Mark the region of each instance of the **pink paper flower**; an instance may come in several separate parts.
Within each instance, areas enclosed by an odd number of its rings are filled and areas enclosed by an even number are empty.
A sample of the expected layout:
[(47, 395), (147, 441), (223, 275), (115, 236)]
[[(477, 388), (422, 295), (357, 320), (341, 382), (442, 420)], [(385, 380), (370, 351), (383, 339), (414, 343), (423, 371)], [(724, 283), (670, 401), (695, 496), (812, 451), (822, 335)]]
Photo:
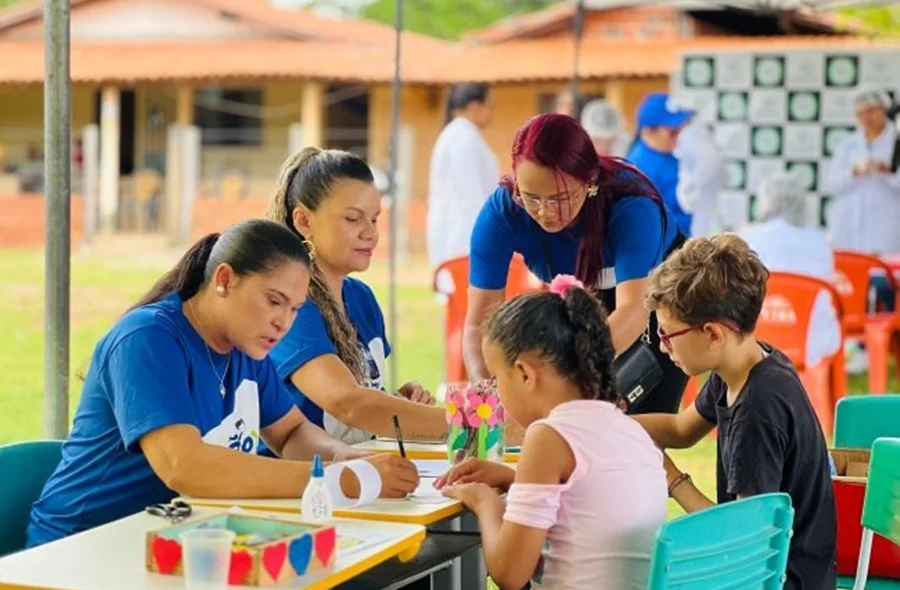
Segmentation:
[(472, 427), (476, 428), (480, 426), (484, 423), (491, 427), (495, 426), (500, 418), (499, 409), (500, 409), (498, 397), (492, 395), (488, 395), (483, 398), (480, 398), (476, 404), (470, 404), (467, 410), (467, 418), (468, 422)]
[(557, 275), (550, 283), (549, 291), (561, 297), (565, 296), (566, 292), (573, 287), (584, 289), (584, 284), (573, 275)]
[(451, 424), (459, 427), (463, 426), (465, 403), (465, 398), (462, 392), (458, 391), (448, 393), (446, 401), (446, 416), (448, 424)]

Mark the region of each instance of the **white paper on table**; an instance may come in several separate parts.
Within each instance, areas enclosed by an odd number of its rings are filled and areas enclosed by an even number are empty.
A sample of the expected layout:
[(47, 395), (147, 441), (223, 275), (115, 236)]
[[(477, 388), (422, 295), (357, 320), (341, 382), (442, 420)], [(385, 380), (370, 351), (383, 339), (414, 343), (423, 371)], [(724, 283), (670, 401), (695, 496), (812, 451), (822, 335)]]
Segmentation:
[(441, 503), (449, 500), (441, 492), (433, 486), (437, 478), (429, 477), (420, 477), (420, 481), (418, 486), (408, 498), (411, 500), (422, 503)]
[(449, 460), (431, 459), (417, 459), (412, 461), (416, 467), (420, 478), (432, 477), (436, 478), (445, 474), (450, 468), (450, 464)]

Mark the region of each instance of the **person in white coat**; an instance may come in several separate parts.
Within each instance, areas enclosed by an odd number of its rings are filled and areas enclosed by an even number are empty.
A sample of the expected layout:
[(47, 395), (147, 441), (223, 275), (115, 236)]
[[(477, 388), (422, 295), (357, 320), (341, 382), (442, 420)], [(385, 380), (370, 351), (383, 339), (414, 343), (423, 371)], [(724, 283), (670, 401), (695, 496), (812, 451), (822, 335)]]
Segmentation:
[(679, 161), (679, 171), (676, 195), (679, 204), (683, 210), (692, 214), (691, 233), (692, 237), (704, 237), (713, 235), (722, 229), (722, 223), (719, 217), (719, 193), (726, 187), (728, 180), (728, 170), (724, 156), (714, 141), (709, 129), (700, 122), (692, 120), (681, 132), (678, 137), (674, 154)]
[[(771, 177), (762, 183), (758, 191), (758, 210), (761, 222), (748, 226), (741, 231), (740, 235), (759, 256), (764, 265), (771, 271), (807, 275), (832, 283), (835, 270), (833, 252), (823, 231), (817, 227), (807, 227), (807, 196), (799, 179), (788, 173), (782, 173)], [(815, 302), (807, 335), (806, 366), (811, 367), (817, 365), (822, 359), (837, 352), (841, 345), (842, 335), (834, 304), (827, 292), (821, 291)]]
[(827, 188), (833, 196), (829, 222), (832, 246), (836, 249), (852, 250), (872, 254), (900, 253), (900, 173), (891, 171), (891, 161), (897, 138), (897, 129), (888, 121), (887, 112), (890, 105), (889, 95), (881, 91), (865, 89), (857, 94), (854, 104), (860, 127), (855, 133), (842, 138), (828, 167)]
[(494, 189), (500, 176), (498, 159), (482, 137), (482, 130), (491, 122), (492, 110), (488, 85), (479, 83), (464, 83), (451, 87), (448, 104), (450, 120), (437, 139), (431, 158), (426, 233), (428, 255), (432, 270), (452, 259), (468, 255), (472, 229), (482, 206)]
[(624, 123), (622, 113), (615, 107), (603, 99), (596, 99), (587, 103), (582, 110), (580, 120), (582, 126), (590, 137), (599, 156), (624, 158), (628, 150), (629, 139), (624, 132)]

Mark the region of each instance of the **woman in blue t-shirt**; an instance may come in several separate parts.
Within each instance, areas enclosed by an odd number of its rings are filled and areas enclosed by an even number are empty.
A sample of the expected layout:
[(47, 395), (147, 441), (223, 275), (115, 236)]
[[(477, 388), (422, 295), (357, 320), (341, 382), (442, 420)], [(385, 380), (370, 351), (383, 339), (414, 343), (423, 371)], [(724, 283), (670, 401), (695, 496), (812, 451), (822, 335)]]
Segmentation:
[[(308, 479), (313, 453), (329, 460), (359, 457), (360, 453), (330, 437), (303, 416), (278, 377), (267, 354), (292, 326), (297, 310), (306, 299), (310, 273), (308, 252), (300, 240), (278, 224), (254, 219), (202, 239), (98, 342), (87, 374), (71, 434), (62, 446), (62, 459), (33, 508), (27, 534), (28, 546), (35, 546), (139, 512), (151, 504), (168, 502), (178, 495), (231, 498), (300, 497)], [(376, 456), (366, 458), (380, 471), (383, 496), (402, 497), (417, 486), (417, 473), (412, 463)], [(287, 462), (256, 456), (257, 446), (262, 440)], [(355, 495), (356, 480), (341, 479), (345, 491)]]
[(623, 160), (598, 156), (587, 133), (572, 117), (556, 114), (542, 114), (531, 119), (517, 132), (512, 149), (513, 174), (504, 178), (482, 208), (474, 228), (471, 242), (469, 303), (464, 336), (464, 356), (469, 376), (488, 377), (481, 349), (481, 324), (489, 310), (503, 301), (510, 260), (516, 251), (522, 255), (531, 271), (547, 283), (558, 274), (575, 274), (588, 286), (597, 290), (610, 313), (609, 322), (616, 354), (621, 354), (632, 346), (648, 330), (652, 348), (663, 369), (663, 381), (629, 410), (634, 413), (677, 411), (686, 382), (685, 375), (659, 350), (655, 316), (645, 311), (644, 300), (650, 271), (685, 241), (653, 185), (643, 174)]
[(348, 152), (307, 147), (290, 157), (283, 166), (268, 218), (284, 224), (302, 238), (308, 246), (313, 260), (309, 299), (300, 309), (294, 326), (272, 353), (279, 376), (288, 386), (305, 415), (332, 435), (350, 444), (369, 439), (374, 435), (394, 436), (393, 416), (397, 415), (402, 425), (404, 438), (441, 440), (446, 437), (447, 428), (443, 410), (434, 406), (434, 398), (417, 383), (409, 383), (400, 388), (397, 396), (385, 394), (383, 387), (385, 360), (390, 352), (381, 310), (370, 288), (349, 274), (367, 270), (379, 239), (377, 222), (381, 209), (381, 196), (375, 185), (371, 170), (364, 160)]

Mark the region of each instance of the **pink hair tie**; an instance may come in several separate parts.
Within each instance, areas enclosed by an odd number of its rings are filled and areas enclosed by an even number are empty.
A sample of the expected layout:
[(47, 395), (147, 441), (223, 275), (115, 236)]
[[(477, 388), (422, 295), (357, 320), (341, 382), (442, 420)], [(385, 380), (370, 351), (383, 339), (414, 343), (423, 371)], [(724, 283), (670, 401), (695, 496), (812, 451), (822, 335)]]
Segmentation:
[(567, 291), (572, 288), (575, 287), (583, 289), (584, 287), (583, 283), (574, 276), (572, 275), (558, 275), (550, 282), (549, 291), (561, 297), (564, 297)]

